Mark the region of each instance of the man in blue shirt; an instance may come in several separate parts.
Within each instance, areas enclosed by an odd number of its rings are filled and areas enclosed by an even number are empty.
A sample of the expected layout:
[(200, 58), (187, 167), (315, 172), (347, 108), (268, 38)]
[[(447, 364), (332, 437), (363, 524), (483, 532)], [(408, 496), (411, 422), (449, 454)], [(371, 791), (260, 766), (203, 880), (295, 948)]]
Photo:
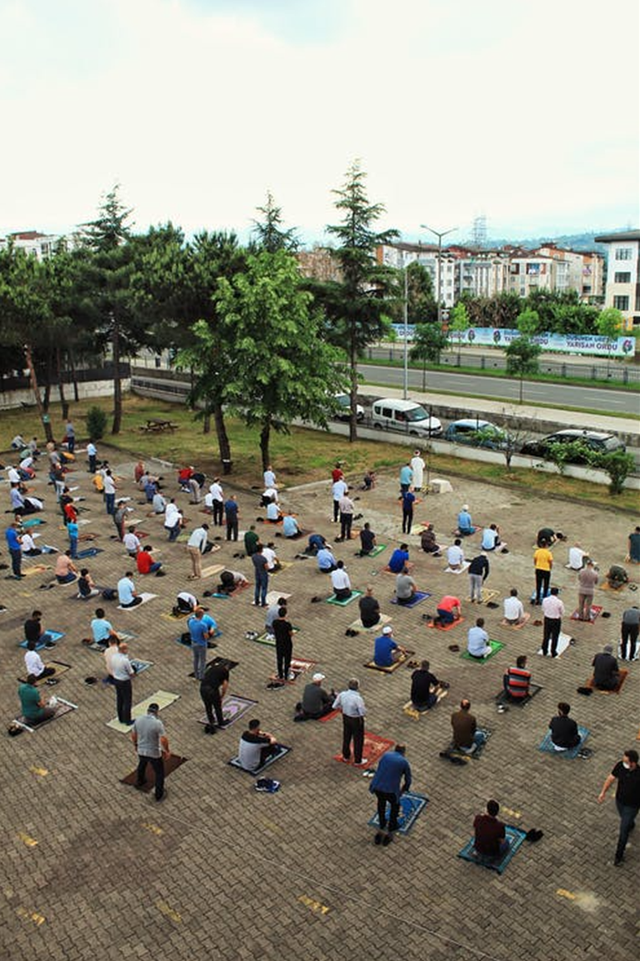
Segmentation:
[[(394, 750), (384, 754), (378, 763), (377, 770), (370, 784), (370, 791), (376, 795), (380, 830), (376, 834), (374, 844), (386, 846), (392, 841), (392, 833), (398, 829), (398, 819), (401, 794), (409, 790), (412, 780), (411, 768), (405, 757), (406, 747), (401, 744), (396, 744)], [(387, 802), (390, 806), (390, 813), (387, 832)]]
[(229, 541), (233, 540), (238, 541), (238, 520), (239, 512), (236, 495), (231, 495), (224, 505), (225, 518), (226, 524), (226, 539)]
[(413, 479), (413, 471), (409, 462), (400, 469), (400, 485), (401, 493), (408, 491)]
[(391, 572), (397, 574), (402, 572), (406, 565), (408, 570), (413, 566), (407, 562), (409, 562), (409, 553), (407, 543), (402, 543), (399, 548), (394, 550), (389, 561), (388, 567)]
[(5, 532), (5, 536), (11, 558), (13, 576), (18, 579), (26, 576), (21, 571), (22, 550), (21, 545), (21, 539), (17, 532), (18, 524), (14, 522)]
[(457, 524), (458, 522), (458, 532), (460, 536), (469, 536), (475, 533), (476, 529), (473, 525), (471, 516), (469, 512), (469, 507), (465, 503), (458, 515)]
[(410, 534), (413, 520), (414, 505), (416, 498), (412, 486), (408, 490), (403, 492), (402, 497), (402, 533)]
[(193, 658), (194, 674), (197, 680), (201, 680), (204, 678), (208, 645), (208, 641), (212, 634), (212, 632), (209, 627), (204, 621), (204, 613), (202, 609), (197, 608), (193, 617), (188, 620), (187, 625), (190, 634)]
[(325, 546), (318, 550), (317, 557), (318, 568), (320, 572), (329, 573), (337, 568), (337, 563), (332, 551), (327, 547)]
[(391, 667), (393, 664), (401, 655), (406, 653), (405, 649), (397, 644), (393, 637), (393, 629), (390, 625), (386, 625), (383, 629), (382, 634), (375, 639), (374, 646), (374, 663), (380, 667)]
[(298, 538), (301, 534), (296, 520), (289, 511), (283, 518), (283, 526), (282, 533), (285, 538)]

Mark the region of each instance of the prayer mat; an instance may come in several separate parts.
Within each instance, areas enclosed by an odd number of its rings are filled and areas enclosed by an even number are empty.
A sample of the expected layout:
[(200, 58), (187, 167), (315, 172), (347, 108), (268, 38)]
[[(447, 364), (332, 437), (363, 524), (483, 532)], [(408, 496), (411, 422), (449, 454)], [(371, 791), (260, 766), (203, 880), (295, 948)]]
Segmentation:
[(339, 606), (344, 607), (348, 605), (362, 595), (363, 591), (353, 590), (351, 596), (345, 599), (337, 599), (334, 593), (325, 601), (328, 603)]
[[(164, 759), (163, 764), (165, 778), (189, 759), (174, 754), (170, 754), (169, 757)], [(140, 789), (146, 793), (150, 793), (155, 787), (155, 773), (152, 765), (147, 764), (145, 775), (146, 780)], [(128, 775), (120, 780), (120, 783), (135, 786), (137, 779), (137, 767)]]
[(490, 858), (478, 854), (475, 850), (473, 837), (456, 856), (470, 862), (497, 872), (497, 873), (502, 874), (522, 845), (527, 833), (520, 829), (505, 824), (505, 830), (506, 838), (510, 843), (508, 851), (500, 858)]
[[(224, 696), (222, 704), (223, 719), (229, 726), (238, 720), (254, 707), (258, 702), (254, 700), (231, 694)], [(204, 725), (208, 724), (206, 712), (198, 719), (199, 723)]]
[(464, 562), (462, 568), (458, 569), (453, 569), (448, 567), (443, 571), (446, 573), (450, 573), (458, 575), (466, 572), (470, 565), (470, 562)]
[[(65, 636), (65, 633), (47, 629), (45, 633), (50, 635), (51, 639), (56, 642)], [(28, 641), (25, 639), (18, 645), (22, 648), (27, 649), (28, 647)], [(45, 642), (39, 642), (36, 646), (35, 650), (42, 650), (45, 646)]]
[(525, 697), (517, 698), (513, 698), (509, 697), (504, 689), (497, 694), (495, 699), (498, 704), (502, 704), (508, 707), (523, 707), (542, 689), (541, 685), (530, 683), (529, 688), (529, 693)]
[(467, 651), (463, 652), (460, 656), (464, 659), (472, 661), (481, 664), (485, 663), (491, 659), (495, 654), (505, 647), (505, 643), (490, 639), (489, 644), (491, 648), (491, 652), (483, 658), (478, 658), (473, 656)]
[(263, 765), (251, 771), (243, 767), (241, 764), (238, 756), (234, 757), (227, 762), (230, 765), (244, 772), (255, 776), (260, 774), (268, 767), (276, 761), (283, 757), (291, 751), (290, 747), (278, 743), (276, 753), (269, 757)]
[(365, 668), (376, 670), (376, 671), (388, 674), (392, 673), (403, 664), (407, 662), (416, 651), (407, 650), (406, 654), (401, 654), (399, 658), (390, 666), (379, 666), (372, 660), (364, 664)]
[[(184, 647), (191, 649), (192, 646), (190, 637), (183, 639), (183, 635), (181, 635), (175, 639), (175, 642)], [(222, 636), (222, 631), (216, 628), (216, 630), (213, 635), (214, 639), (215, 638)], [(217, 647), (217, 644), (212, 643), (210, 638), (207, 643), (208, 648), (213, 647)], [(184, 635), (188, 634), (188, 631), (184, 631)]]
[[(319, 721), (323, 723), (332, 719), (341, 714), (341, 711), (338, 709), (334, 709), (318, 719)], [(639, 733), (638, 739), (640, 739), (640, 731)]]
[(77, 705), (71, 703), (61, 698), (56, 695), (58, 703), (53, 716), (38, 724), (31, 726), (28, 720), (22, 715), (15, 718), (15, 723), (22, 727), (31, 733), (35, 733), (41, 728), (53, 721), (54, 721), (68, 713), (77, 710)]
[(616, 592), (623, 590), (626, 584), (611, 585), (607, 579), (603, 583), (598, 585), (602, 590)]
[(201, 569), (201, 577), (205, 578), (216, 575), (222, 572), (225, 568), (225, 566), (221, 564), (215, 564)]
[(244, 637), (253, 642), (261, 644), (266, 646), (275, 647), (275, 636), (270, 634), (266, 631), (261, 634), (254, 637), (248, 638)]
[[(206, 664), (205, 671), (213, 665), (221, 667), (225, 667), (229, 672), (240, 663), (218, 655)], [(190, 672), (188, 676), (191, 678), (195, 678), (195, 672)]]
[[(161, 690), (156, 692), (132, 708), (131, 716), (135, 719), (142, 716), (146, 715), (149, 705), (153, 703), (158, 704), (160, 710), (169, 706), (179, 699), (181, 695)], [(106, 722), (106, 726), (121, 733), (130, 733), (132, 728), (128, 725), (121, 724), (116, 717), (110, 721)]]
[(481, 743), (477, 745), (475, 750), (471, 753), (466, 753), (460, 749), (456, 748), (453, 741), (450, 742), (444, 754), (451, 755), (457, 758), (461, 758), (466, 761), (475, 760), (479, 759), (483, 752), (491, 733), (488, 729), (478, 728), (478, 732), (485, 734), (485, 740)]
[[(564, 632), (560, 632), (557, 648), (557, 656), (561, 656), (571, 645), (572, 637)], [(542, 648), (538, 649), (537, 654), (542, 656), (543, 654)], [(549, 652), (552, 646), (549, 643)]]
[(436, 629), (442, 631), (448, 631), (465, 621), (465, 617), (460, 617), (452, 622), (445, 624), (435, 624), (433, 623), (425, 625), (429, 628)]
[[(290, 665), (290, 670), (295, 676), (293, 680), (283, 682), (286, 684), (290, 684), (295, 683), (300, 675), (317, 666), (318, 662), (302, 658), (298, 658), (292, 657)], [(277, 675), (270, 675), (270, 681), (275, 682), (279, 681)]]
[(376, 624), (370, 627), (364, 627), (360, 619), (355, 620), (349, 625), (348, 629), (357, 631), (376, 632), (381, 629), (384, 625), (389, 623), (392, 619), (391, 616), (384, 614), (380, 614), (380, 619)]
[(292, 595), (289, 593), (273, 591), (269, 591), (266, 596), (266, 602), (268, 606), (274, 605), (278, 602), (280, 598), (289, 599)]
[[(53, 660), (47, 663), (46, 667), (54, 668), (55, 672), (54, 674), (37, 678), (36, 682), (36, 686), (44, 686), (48, 680), (53, 679), (57, 680), (60, 676), (70, 670), (72, 666), (64, 662)], [(18, 678), (19, 683), (26, 683), (26, 678)]]
[(119, 610), (128, 611), (136, 611), (146, 603), (158, 597), (158, 595), (151, 593), (143, 592), (138, 596), (142, 598), (142, 603), (138, 604), (133, 607), (124, 607), (120, 605), (118, 607)]
[(530, 619), (531, 615), (529, 612), (525, 612), (523, 616), (524, 618), (521, 624), (508, 624), (505, 618), (501, 622), (501, 626), (502, 626), (514, 629), (520, 629), (526, 625)]
[(77, 552), (77, 559), (83, 559), (93, 557), (98, 554), (103, 552), (103, 549), (93, 547)]
[[(22, 527), (26, 529), (36, 526), (42, 525), (47, 522), (39, 518), (31, 518), (22, 522)], [(60, 529), (67, 530), (64, 526)]]
[(275, 570), (271, 570), (268, 572), (270, 576), (274, 576), (280, 573), (293, 566), (293, 562), (286, 562), (280, 561), (280, 567)]
[(573, 759), (577, 757), (590, 733), (588, 729), (582, 726), (578, 726), (578, 731), (580, 738), (579, 744), (573, 748), (561, 751), (556, 750), (551, 739), (551, 732), (548, 730), (538, 748), (541, 751)]
[[(394, 747), (395, 742), (386, 738), (365, 731), (364, 737), (363, 758), (368, 759), (358, 769), (368, 769), (377, 764), (381, 756), (389, 750)], [(353, 755), (349, 761), (345, 761), (341, 753), (333, 755), (333, 759), (354, 767)]]
[(619, 693), (629, 673), (628, 669), (620, 669), (619, 674), (619, 680), (618, 684), (614, 689), (608, 690), (602, 690), (595, 687), (593, 676), (586, 682), (585, 687), (587, 687), (602, 694), (614, 694)]
[(387, 548), (387, 544), (379, 544), (374, 547), (369, 553), (365, 555), (361, 555), (359, 552), (356, 556), (363, 556), (369, 558), (375, 558)]
[(138, 659), (131, 659), (130, 662), (135, 671), (136, 675), (138, 675), (145, 671), (152, 666), (153, 666), (153, 662), (146, 661)]
[(166, 620), (181, 621), (187, 617), (192, 616), (191, 612), (182, 612), (174, 614), (173, 612), (164, 612), (159, 615)]
[(410, 700), (403, 705), (403, 713), (414, 720), (419, 720), (422, 715), (427, 714), (439, 704), (441, 700), (448, 696), (448, 688), (438, 687), (432, 692), (436, 694), (437, 700), (435, 704), (433, 704), (431, 708), (420, 710), (414, 707), (413, 702)]
[(41, 574), (48, 570), (52, 569), (51, 565), (38, 564), (32, 567), (27, 567), (23, 569), (22, 573), (27, 577), (38, 574)]
[(481, 604), (487, 604), (493, 601), (500, 596), (500, 592), (497, 590), (493, 590), (482, 588), (481, 597)]
[[(419, 793), (409, 791), (401, 795), (400, 800), (400, 810), (398, 818), (398, 828), (396, 833), (403, 835), (408, 834), (419, 816), (427, 805), (429, 800), (427, 796)], [(379, 818), (377, 812), (369, 819), (368, 824), (380, 830)]]
[[(536, 591), (534, 590), (530, 596), (530, 603), (534, 603), (536, 599)], [(550, 595), (550, 588), (544, 592), (543, 597), (544, 599)], [(560, 596), (562, 592), (560, 588), (558, 588), (558, 596)], [(555, 586), (557, 585), (552, 585)]]
[[(592, 605), (590, 611), (590, 621), (581, 621), (581, 623), (589, 623), (593, 624), (596, 620), (603, 610), (603, 607), (599, 605)], [(570, 619), (578, 621), (580, 620), (577, 608), (571, 615)]]
[(392, 598), (390, 602), (391, 603), (401, 608), (410, 609), (414, 607), (431, 596), (429, 592), (416, 591), (410, 601), (401, 603), (400, 604), (396, 597)]

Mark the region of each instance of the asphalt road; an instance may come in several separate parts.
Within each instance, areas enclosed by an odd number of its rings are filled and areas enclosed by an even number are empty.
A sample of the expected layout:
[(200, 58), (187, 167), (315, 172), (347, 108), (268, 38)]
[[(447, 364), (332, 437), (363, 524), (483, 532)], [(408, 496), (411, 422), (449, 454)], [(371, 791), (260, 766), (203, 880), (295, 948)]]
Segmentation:
[[(524, 402), (534, 404), (542, 403), (565, 407), (596, 410), (605, 413), (611, 412), (636, 415), (640, 414), (640, 396), (636, 393), (550, 383), (524, 383)], [(451, 372), (429, 371), (427, 375), (427, 389), (457, 392), (501, 400), (517, 400), (519, 396), (519, 381), (507, 378), (496, 378)], [(401, 388), (403, 381), (403, 369), (360, 364), (358, 370), (367, 381)], [(415, 389), (422, 389), (422, 372), (409, 370), (409, 386)]]

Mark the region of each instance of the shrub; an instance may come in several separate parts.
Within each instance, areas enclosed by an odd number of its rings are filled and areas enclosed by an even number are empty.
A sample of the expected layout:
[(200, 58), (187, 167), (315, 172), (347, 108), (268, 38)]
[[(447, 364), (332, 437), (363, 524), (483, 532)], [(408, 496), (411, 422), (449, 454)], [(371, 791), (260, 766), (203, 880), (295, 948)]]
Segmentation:
[(88, 411), (85, 418), (86, 422), (88, 436), (94, 440), (98, 440), (102, 438), (106, 430), (108, 418), (106, 413), (100, 408), (96, 406), (92, 406)]
[(594, 466), (597, 466), (608, 474), (610, 480), (609, 491), (611, 495), (618, 495), (622, 493), (624, 482), (630, 473), (632, 473), (635, 467), (635, 461), (633, 455), (619, 450), (614, 452), (598, 455)]

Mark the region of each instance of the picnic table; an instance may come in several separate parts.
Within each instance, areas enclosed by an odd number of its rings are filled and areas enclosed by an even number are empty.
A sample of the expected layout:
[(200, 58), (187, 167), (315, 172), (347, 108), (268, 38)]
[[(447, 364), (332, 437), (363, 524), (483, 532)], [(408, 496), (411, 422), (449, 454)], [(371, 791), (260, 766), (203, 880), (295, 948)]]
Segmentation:
[(167, 431), (173, 431), (179, 429), (179, 425), (176, 424), (169, 420), (159, 419), (148, 419), (146, 425), (141, 426), (140, 429), (145, 432), (156, 433)]

